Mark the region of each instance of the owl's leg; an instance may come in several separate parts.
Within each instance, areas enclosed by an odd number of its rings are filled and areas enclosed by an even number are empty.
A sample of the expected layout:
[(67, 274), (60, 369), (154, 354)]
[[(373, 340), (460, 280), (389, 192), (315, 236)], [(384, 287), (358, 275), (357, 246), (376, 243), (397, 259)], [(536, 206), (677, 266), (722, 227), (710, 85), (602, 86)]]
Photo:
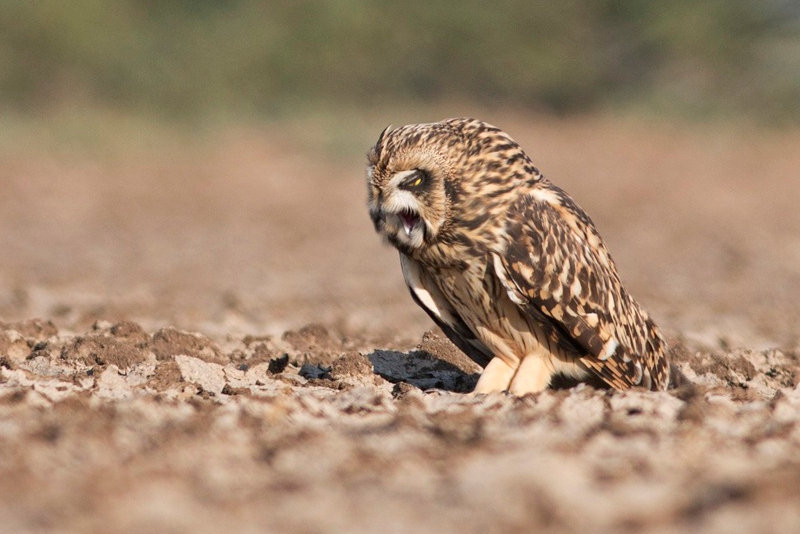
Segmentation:
[(477, 383), (473, 393), (479, 394), (483, 394), (506, 391), (518, 367), (513, 366), (508, 363), (501, 357), (494, 357), (486, 366)]
[(547, 388), (550, 382), (553, 370), (539, 354), (533, 353), (523, 359), (512, 380), (508, 391), (515, 396), (522, 396), (526, 394), (539, 392)]

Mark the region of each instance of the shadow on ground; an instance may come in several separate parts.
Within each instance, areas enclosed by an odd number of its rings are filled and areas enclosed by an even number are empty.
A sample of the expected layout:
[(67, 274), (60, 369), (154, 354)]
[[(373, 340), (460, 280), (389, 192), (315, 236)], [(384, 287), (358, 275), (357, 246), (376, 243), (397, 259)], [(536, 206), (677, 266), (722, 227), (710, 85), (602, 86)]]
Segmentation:
[(440, 389), (455, 392), (469, 392), (473, 390), (479, 377), (479, 373), (468, 373), (451, 363), (436, 357), (423, 350), (417, 350), (406, 353), (392, 350), (375, 350), (367, 356), (373, 367), (375, 373), (391, 383), (405, 382), (423, 390), (434, 389)]

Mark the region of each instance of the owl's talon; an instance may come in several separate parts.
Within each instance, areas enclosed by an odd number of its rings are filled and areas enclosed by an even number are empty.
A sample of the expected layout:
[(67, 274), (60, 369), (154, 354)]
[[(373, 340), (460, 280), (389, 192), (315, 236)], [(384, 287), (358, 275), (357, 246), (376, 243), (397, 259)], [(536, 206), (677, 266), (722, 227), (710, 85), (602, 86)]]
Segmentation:
[(485, 368), (478, 381), (473, 392), (477, 394), (485, 393), (486, 394), (497, 392), (503, 392), (508, 390), (515, 373), (516, 369), (501, 358), (495, 356)]

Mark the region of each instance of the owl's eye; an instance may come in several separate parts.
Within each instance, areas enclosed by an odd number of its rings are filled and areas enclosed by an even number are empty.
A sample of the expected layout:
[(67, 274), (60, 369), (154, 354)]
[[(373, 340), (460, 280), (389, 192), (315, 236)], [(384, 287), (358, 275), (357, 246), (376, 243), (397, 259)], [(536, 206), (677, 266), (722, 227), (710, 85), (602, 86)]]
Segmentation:
[(402, 185), (403, 188), (411, 190), (419, 189), (425, 185), (427, 181), (427, 174), (423, 171), (420, 170), (410, 176)]

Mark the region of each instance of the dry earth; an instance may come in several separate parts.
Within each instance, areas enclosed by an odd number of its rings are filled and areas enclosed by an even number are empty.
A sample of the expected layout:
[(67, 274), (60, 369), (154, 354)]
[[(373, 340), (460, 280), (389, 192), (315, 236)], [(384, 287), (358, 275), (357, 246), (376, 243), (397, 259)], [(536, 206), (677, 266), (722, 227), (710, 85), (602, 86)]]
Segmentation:
[(584, 386), (518, 398), (468, 395), (479, 370), (437, 333), (405, 293), (395, 255), (373, 235), (364, 207), (362, 156), (371, 136), (395, 117), (379, 119), (326, 151), (310, 150), (321, 134), (303, 126), (288, 136), (274, 129), (227, 131), (204, 141), (136, 143), (126, 150), (4, 142), (0, 154), (0, 532), (704, 532), (800, 532), (800, 182), (800, 131), (759, 131), (740, 126), (695, 126), (606, 118), (560, 120), (491, 112), (483, 115), (515, 135), (549, 177), (573, 194), (599, 225), (629, 287), (662, 326), (671, 341), (673, 359), (689, 382), (667, 393), (603, 391)]

